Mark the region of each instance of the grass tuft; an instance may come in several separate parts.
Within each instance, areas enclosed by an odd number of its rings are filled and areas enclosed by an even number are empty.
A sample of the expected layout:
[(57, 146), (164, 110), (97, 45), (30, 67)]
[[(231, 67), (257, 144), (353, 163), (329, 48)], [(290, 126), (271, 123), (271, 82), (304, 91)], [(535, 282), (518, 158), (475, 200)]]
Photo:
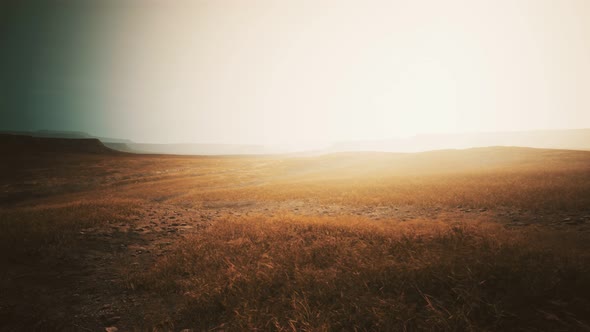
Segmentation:
[[(231, 330), (325, 331), (346, 329), (363, 331), (380, 330), (488, 331), (523, 328), (580, 329), (585, 327), (583, 319), (590, 316), (590, 257), (586, 251), (577, 250), (567, 243), (575, 243), (575, 235), (524, 232), (507, 230), (493, 223), (439, 223), (428, 221), (418, 221), (407, 223), (377, 223), (357, 218), (306, 218), (290, 216), (270, 220), (263, 216), (219, 221), (201, 233), (193, 235), (178, 243), (173, 252), (161, 259), (150, 269), (134, 276), (134, 283), (145, 290), (165, 293), (174, 292), (182, 295), (185, 301), (178, 311), (184, 324), (201, 330), (222, 325)], [(553, 251), (544, 245), (545, 239), (564, 235), (560, 240), (562, 250), (552, 245)]]

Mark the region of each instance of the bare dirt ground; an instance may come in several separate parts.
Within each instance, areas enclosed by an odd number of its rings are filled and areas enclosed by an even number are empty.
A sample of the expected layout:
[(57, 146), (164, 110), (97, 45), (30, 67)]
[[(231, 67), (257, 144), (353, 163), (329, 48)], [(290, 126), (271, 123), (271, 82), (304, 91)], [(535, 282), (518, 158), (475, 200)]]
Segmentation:
[[(1, 211), (4, 219), (3, 231), (26, 219), (69, 220), (90, 218), (96, 208), (90, 205), (68, 207), (71, 202), (106, 201), (107, 210), (111, 201), (128, 198), (133, 199), (123, 218), (99, 215), (96, 222), (80, 226), (72, 225), (67, 238), (43, 233), (60, 231), (38, 230), (32, 226), (6, 240), (13, 248), (4, 248), (0, 281), (0, 330), (11, 331), (25, 330), (102, 331), (114, 326), (120, 331), (152, 329), (155, 321), (165, 331), (167, 320), (178, 331), (191, 326), (182, 326), (182, 317), (175, 321), (175, 306), (184, 300), (181, 293), (155, 294), (137, 287), (129, 276), (138, 271), (147, 269), (170, 252), (169, 248), (182, 238), (224, 220), (241, 218), (253, 215), (275, 217), (284, 215), (317, 216), (358, 216), (375, 222), (392, 221), (402, 223), (414, 220), (438, 220), (447, 221), (468, 220), (497, 222), (508, 228), (552, 229), (563, 232), (590, 233), (590, 208), (583, 208), (585, 200), (573, 208), (565, 203), (565, 208), (539, 209), (535, 202), (511, 205), (483, 199), (479, 205), (468, 200), (463, 204), (453, 199), (412, 204), (412, 199), (383, 197), (376, 202), (342, 198), (340, 185), (327, 193), (289, 191), (276, 197), (276, 188), (291, 185), (298, 188), (309, 178), (330, 181), (334, 173), (330, 163), (324, 162), (321, 171), (295, 171), (300, 164), (287, 165), (280, 159), (201, 159), (162, 157), (134, 157), (72, 156), (56, 159), (52, 157), (30, 158), (13, 157), (10, 170), (4, 170)], [(587, 167), (578, 172), (586, 182), (590, 178)], [(558, 196), (568, 196), (569, 191), (555, 185), (554, 190), (561, 190)], [(29, 237), (39, 236), (35, 243), (18, 242)], [(483, 194), (469, 189), (461, 191), (475, 196)], [(387, 166), (377, 169), (371, 168), (371, 174), (382, 172)], [(356, 174), (344, 173), (343, 179), (355, 178)], [(542, 198), (540, 204), (551, 203), (553, 198)], [(580, 164), (585, 165), (590, 158), (584, 154)], [(112, 210), (123, 209), (118, 204), (112, 204)], [(509, 190), (515, 190), (526, 184), (520, 183)], [(497, 199), (508, 203), (512, 197)], [(63, 206), (69, 210), (53, 213)], [(22, 211), (38, 211), (29, 216)], [(361, 187), (359, 196), (366, 196)], [(581, 195), (578, 189), (573, 197)]]

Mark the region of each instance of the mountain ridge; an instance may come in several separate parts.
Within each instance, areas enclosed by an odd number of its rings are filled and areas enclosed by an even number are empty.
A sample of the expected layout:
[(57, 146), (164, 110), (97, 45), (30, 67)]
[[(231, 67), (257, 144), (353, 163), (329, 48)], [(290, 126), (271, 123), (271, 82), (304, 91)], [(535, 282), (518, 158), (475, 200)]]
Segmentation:
[(314, 149), (299, 149), (278, 145), (202, 143), (138, 143), (128, 139), (122, 139), (94, 136), (84, 132), (77, 132), (44, 130), (28, 132), (24, 131), (0, 131), (0, 134), (22, 135), (40, 138), (85, 139), (98, 139), (102, 144), (110, 149), (130, 153), (153, 154), (196, 155), (259, 155), (280, 154), (303, 155), (319, 155), (340, 152), (358, 152), (362, 151), (381, 152), (419, 152), (450, 149), (460, 149), (497, 146), (511, 146), (550, 149), (590, 151), (590, 129), (567, 129), (563, 130), (547, 130), (471, 133), (443, 134), (430, 134), (418, 135), (406, 138), (395, 138), (379, 140), (357, 140), (336, 142), (326, 147)]

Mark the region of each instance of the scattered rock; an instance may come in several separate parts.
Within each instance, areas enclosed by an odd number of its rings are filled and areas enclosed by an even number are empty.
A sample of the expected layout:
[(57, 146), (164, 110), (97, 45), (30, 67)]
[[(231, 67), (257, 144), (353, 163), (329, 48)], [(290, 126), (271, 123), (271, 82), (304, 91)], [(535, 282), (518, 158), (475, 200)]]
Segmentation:
[(107, 319), (107, 324), (112, 325), (110, 324), (114, 324), (120, 321), (121, 319), (121, 317), (119, 316), (112, 316)]
[(105, 330), (107, 332), (117, 332), (118, 330), (118, 328), (114, 326), (109, 326), (111, 327), (106, 327)]

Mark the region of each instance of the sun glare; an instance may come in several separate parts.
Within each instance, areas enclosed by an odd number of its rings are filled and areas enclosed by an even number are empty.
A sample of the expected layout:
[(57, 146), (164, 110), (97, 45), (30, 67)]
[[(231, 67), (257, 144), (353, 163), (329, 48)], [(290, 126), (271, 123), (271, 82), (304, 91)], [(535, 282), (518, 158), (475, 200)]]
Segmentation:
[[(231, 2), (167, 2), (164, 10), (157, 4), (136, 8), (130, 5), (127, 13), (114, 22), (107, 48), (112, 49), (108, 87), (112, 117), (124, 113), (126, 120), (112, 126), (112, 131), (134, 127), (133, 137), (142, 141), (173, 142), (207, 142), (261, 144), (322, 144), (326, 142), (390, 138), (420, 134), (542, 129), (579, 127), (580, 122), (590, 123), (590, 98), (578, 93), (580, 86), (590, 85), (590, 64), (584, 58), (590, 58), (589, 33), (581, 16), (577, 15), (574, 6), (556, 8), (547, 1), (500, 2), (494, 5), (461, 0), (443, 3), (372, 1), (361, 6), (355, 2), (338, 2), (338, 6), (331, 6), (326, 2)], [(536, 11), (539, 15), (521, 16), (523, 8)], [(577, 63), (574, 71), (567, 70), (572, 63)]]

